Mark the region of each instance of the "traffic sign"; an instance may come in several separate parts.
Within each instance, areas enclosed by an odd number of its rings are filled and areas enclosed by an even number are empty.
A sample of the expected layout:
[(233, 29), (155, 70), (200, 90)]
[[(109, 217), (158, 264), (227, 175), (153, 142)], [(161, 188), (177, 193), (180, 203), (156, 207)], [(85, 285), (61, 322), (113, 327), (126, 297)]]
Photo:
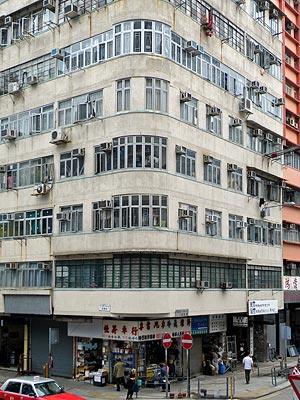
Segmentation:
[(185, 349), (190, 349), (193, 345), (193, 339), (190, 333), (187, 332), (183, 334), (181, 339), (182, 347)]
[(164, 348), (167, 349), (171, 346), (172, 342), (172, 338), (170, 334), (169, 333), (165, 333), (163, 337), (163, 342), (162, 340)]
[(300, 399), (300, 375), (290, 375), (288, 376), (289, 382), (290, 382), (295, 394), (297, 395), (298, 399)]

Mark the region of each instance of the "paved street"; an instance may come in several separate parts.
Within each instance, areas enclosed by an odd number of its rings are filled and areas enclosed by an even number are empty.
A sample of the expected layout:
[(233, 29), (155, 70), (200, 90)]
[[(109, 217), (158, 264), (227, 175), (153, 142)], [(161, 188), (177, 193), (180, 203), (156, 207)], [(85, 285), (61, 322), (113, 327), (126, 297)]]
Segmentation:
[[(231, 381), (234, 389), (233, 399), (250, 400), (257, 398), (273, 398), (288, 399), (288, 393), (291, 393), (290, 385), (286, 378), (278, 376), (276, 378), (276, 386), (272, 384), (271, 373), (271, 369), (275, 367), (279, 368), (279, 361), (260, 363), (259, 376), (256, 368), (252, 374), (250, 384), (246, 385), (244, 377), (244, 371), (240, 365), (237, 371), (232, 372), (228, 372), (224, 375), (207, 376), (202, 374), (191, 378), (191, 398), (198, 398), (199, 389), (205, 389), (207, 394), (207, 398), (230, 398), (230, 387)], [(107, 385), (103, 387), (95, 386), (88, 381), (74, 381), (71, 379), (56, 377), (54, 378), (68, 391), (88, 399), (98, 398), (99, 399), (113, 399), (117, 400), (126, 398), (126, 390), (124, 389), (120, 392), (115, 391), (114, 385)], [(162, 399), (166, 398), (166, 394), (159, 388), (149, 388), (145, 387), (139, 393), (137, 398), (144, 399)], [(171, 393), (174, 393), (175, 398), (178, 398), (178, 393), (187, 393), (187, 381), (180, 382), (176, 381), (171, 383)], [(8, 378), (16, 375), (15, 371), (1, 369), (0, 372), (0, 381), (2, 382)], [(297, 358), (288, 358), (287, 363), (289, 367), (295, 366), (297, 362)]]

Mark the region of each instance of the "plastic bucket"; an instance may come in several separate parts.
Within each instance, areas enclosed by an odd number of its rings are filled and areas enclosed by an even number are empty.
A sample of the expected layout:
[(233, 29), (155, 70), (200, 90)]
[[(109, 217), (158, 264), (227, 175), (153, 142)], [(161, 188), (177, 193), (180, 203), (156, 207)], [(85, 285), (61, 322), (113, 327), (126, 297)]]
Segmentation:
[(219, 367), (219, 374), (224, 374), (226, 370), (226, 368), (224, 364), (221, 364)]

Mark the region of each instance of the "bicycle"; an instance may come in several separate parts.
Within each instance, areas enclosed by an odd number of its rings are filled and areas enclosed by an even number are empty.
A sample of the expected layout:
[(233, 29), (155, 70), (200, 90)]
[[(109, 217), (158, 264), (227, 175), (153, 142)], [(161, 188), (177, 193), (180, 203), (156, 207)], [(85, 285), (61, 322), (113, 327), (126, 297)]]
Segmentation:
[(273, 362), (276, 360), (278, 360), (278, 355), (275, 349), (276, 348), (270, 347), (269, 348), (269, 360)]

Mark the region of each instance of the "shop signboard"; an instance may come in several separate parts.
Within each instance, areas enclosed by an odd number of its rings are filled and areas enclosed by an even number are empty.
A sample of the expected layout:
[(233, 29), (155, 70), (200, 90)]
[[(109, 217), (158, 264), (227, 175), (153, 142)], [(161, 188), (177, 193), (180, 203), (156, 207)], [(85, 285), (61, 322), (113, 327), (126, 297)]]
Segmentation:
[(233, 326), (236, 327), (248, 327), (248, 317), (237, 316), (233, 316)]
[(217, 314), (215, 315), (210, 315), (209, 318), (209, 333), (227, 332), (227, 323), (226, 314)]
[(209, 321), (208, 316), (199, 316), (195, 317), (192, 317), (191, 330), (192, 335), (201, 334), (206, 334), (208, 333), (208, 329)]
[(284, 276), (283, 279), (283, 289), (286, 291), (300, 290), (300, 277), (296, 276)]
[(277, 314), (278, 312), (278, 301), (276, 300), (256, 300), (254, 301), (249, 301), (248, 304), (249, 312), (248, 310), (249, 316), (261, 315), (272, 314)]
[(184, 332), (191, 332), (191, 318), (171, 318), (169, 319), (160, 319), (140, 321), (116, 320), (111, 320), (103, 319), (103, 325), (102, 338), (113, 340), (145, 341), (150, 340), (162, 340), (164, 333), (169, 333), (172, 338), (182, 336)]

